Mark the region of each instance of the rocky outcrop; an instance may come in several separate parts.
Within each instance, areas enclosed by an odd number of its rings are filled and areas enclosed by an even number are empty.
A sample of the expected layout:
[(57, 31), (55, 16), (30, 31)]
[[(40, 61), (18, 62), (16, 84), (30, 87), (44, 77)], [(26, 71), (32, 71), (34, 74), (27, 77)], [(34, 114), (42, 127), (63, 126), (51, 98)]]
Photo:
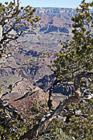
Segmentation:
[(49, 27), (45, 33), (56, 32), (58, 32), (58, 27), (53, 25), (49, 25)]
[(20, 112), (25, 115), (29, 114), (28, 113), (28, 109), (29, 111), (32, 106), (32, 104), (36, 104), (35, 103), (43, 100), (43, 104), (44, 103), (48, 100), (48, 94), (44, 92), (43, 91), (43, 90), (37, 87), (32, 85), (29, 80), (28, 80), (24, 78), (22, 81), (18, 82), (12, 90), (12, 91), (6, 93), (5, 95), (5, 92), (2, 96), (2, 98), (4, 105), (5, 106), (9, 104), (15, 108)]
[(69, 30), (66, 28), (65, 27), (61, 28), (59, 26), (59, 31), (65, 33), (69, 33)]
[(69, 33), (69, 30), (67, 28), (63, 27), (59, 27), (52, 25), (47, 26), (49, 27), (44, 27), (39, 30), (41, 32), (47, 33), (54, 32), (58, 32)]
[(44, 27), (42, 28), (38, 31), (43, 32), (47, 30), (47, 27)]
[[(52, 32), (58, 32), (58, 31), (62, 33), (69, 33), (70, 29), (72, 28), (72, 24), (71, 17), (75, 15), (75, 11), (74, 9), (64, 8), (37, 8), (37, 10), (36, 14), (40, 16), (41, 19), (39, 23), (39, 32), (49, 33)], [(37, 27), (37, 25), (34, 26)]]

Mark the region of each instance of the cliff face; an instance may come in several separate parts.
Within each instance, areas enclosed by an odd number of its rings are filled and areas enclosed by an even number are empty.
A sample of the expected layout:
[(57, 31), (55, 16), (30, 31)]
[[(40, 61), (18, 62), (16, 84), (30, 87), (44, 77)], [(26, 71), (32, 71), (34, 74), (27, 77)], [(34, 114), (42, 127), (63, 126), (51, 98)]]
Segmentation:
[[(50, 88), (54, 81), (54, 76), (53, 72), (49, 69), (48, 65), (50, 64), (50, 61), (55, 59), (56, 58), (56, 54), (61, 48), (61, 41), (66, 41), (66, 39), (71, 39), (72, 35), (71, 32), (72, 24), (71, 19), (70, 19), (73, 14), (74, 16), (74, 10), (70, 9), (50, 8), (37, 8), (37, 10), (36, 15), (40, 15), (41, 19), (35, 26), (35, 30), (32, 30), (30, 26), (24, 28), (31, 30), (27, 32), (29, 33), (25, 33), (16, 40), (18, 41), (12, 41), (8, 46), (10, 50), (11, 51), (7, 50), (7, 52), (11, 54), (12, 51), (12, 56), (8, 58), (8, 59), (4, 64), (4, 68), (0, 68), (0, 90), (0, 97), (3, 101), (3, 103), (4, 107), (11, 106), (16, 109), (18, 113), (23, 115), (22, 116), (25, 118), (30, 115), (35, 119), (34, 116), (38, 117), (40, 113), (44, 113), (45, 114), (48, 110), (47, 103), (49, 96), (48, 92)], [(56, 108), (60, 101), (61, 101), (65, 98), (66, 98), (67, 93), (62, 92), (62, 87), (57, 87), (54, 91), (56, 94), (53, 95), (53, 106)], [(12, 33), (13, 35), (15, 31), (13, 29)], [(23, 28), (20, 30), (24, 30)], [(9, 112), (11, 111), (10, 109)]]
[[(20, 78), (19, 82), (17, 79), (17, 82), (15, 86), (14, 85), (12, 89), (12, 91), (9, 90), (9, 88), (5, 94), (3, 94), (2, 98), (4, 106), (7, 106), (5, 105), (9, 104), (16, 108), (17, 110), (25, 115), (27, 115), (27, 111), (30, 110), (31, 106), (32, 108), (32, 104), (35, 104), (38, 100), (38, 102), (42, 100), (43, 100), (43, 104), (44, 103), (48, 100), (48, 94), (43, 92), (43, 90), (37, 87), (32, 85), (30, 81), (24, 78), (22, 79)], [(12, 82), (15, 79), (13, 78), (11, 82), (12, 86), (13, 85)]]
[[(75, 14), (75, 10), (71, 9), (61, 8), (37, 8), (36, 16), (37, 15), (39, 15), (41, 19), (36, 25), (35, 23), (35, 30), (31, 30), (27, 33), (22, 34), (22, 36), (16, 41), (11, 42), (10, 46), (11, 49), (12, 50), (14, 50), (11, 46), (15, 46), (16, 49), (14, 53), (13, 51), (13, 55), (14, 57), (9, 58), (8, 62), (5, 64), (5, 68), (6, 66), (10, 66), (10, 68), (4, 69), (0, 69), (0, 79), (1, 83), (0, 86), (2, 86), (6, 89), (7, 88), (2, 85), (4, 85), (4, 81), (7, 82), (9, 78), (10, 78), (13, 76), (18, 77), (18, 74), (30, 80), (32, 84), (33, 84), (40, 87), (41, 88), (45, 91), (47, 91), (53, 82), (53, 78), (51, 74), (52, 74), (51, 70), (46, 66), (50, 64), (50, 62), (48, 61), (55, 59), (56, 55), (56, 54), (61, 48), (61, 41), (66, 41), (66, 39), (71, 39), (72, 35), (71, 32), (72, 24), (71, 17)], [(29, 60), (31, 62), (31, 59), (35, 59), (34, 60), (33, 66), (31, 63), (24, 66), (21, 65), (25, 62), (26, 64)], [(49, 54), (53, 53), (54, 54), (50, 57), (49, 55), (45, 56), (42, 55), (41, 52), (45, 52), (49, 52)], [(50, 75), (50, 77), (51, 77), (49, 81), (45, 79)], [(15, 68), (21, 67), (22, 66), (22, 68), (16, 70)], [(39, 55), (37, 58), (37, 54), (39, 53), (41, 54), (39, 58)], [(29, 27), (28, 25), (27, 29), (31, 29), (30, 25)], [(43, 57), (46, 60), (44, 61), (43, 62)], [(15, 69), (11, 69), (12, 66)], [(15, 79), (14, 82), (17, 80), (14, 78)], [(49, 85), (47, 84), (48, 82), (49, 84)], [(37, 62), (38, 60), (38, 64)]]
[(40, 31), (47, 33), (52, 32), (56, 32), (54, 31), (59, 32), (69, 33), (69, 31), (72, 26), (71, 23), (72, 25), (71, 18), (74, 14), (75, 16), (75, 11), (74, 9), (62, 8), (37, 8), (37, 10), (36, 14), (40, 16), (41, 20), (40, 19), (39, 26), (40, 30), (38, 31), (42, 32)]
[(63, 27), (58, 27), (53, 25), (49, 25), (49, 27), (44, 27), (39, 30), (41, 32), (47, 33), (54, 32), (58, 32), (69, 33), (69, 30), (67, 28)]

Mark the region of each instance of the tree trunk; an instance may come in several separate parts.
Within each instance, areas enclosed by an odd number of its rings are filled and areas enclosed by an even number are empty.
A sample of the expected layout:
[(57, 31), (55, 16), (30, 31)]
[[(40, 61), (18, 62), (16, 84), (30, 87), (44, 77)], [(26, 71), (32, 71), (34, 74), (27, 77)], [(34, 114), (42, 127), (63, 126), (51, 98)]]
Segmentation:
[(2, 38), (2, 34), (3, 28), (2, 30), (2, 25), (0, 25), (0, 42)]
[[(59, 114), (64, 108), (66, 106), (72, 103), (77, 103), (81, 100), (81, 96), (79, 88), (80, 86), (80, 80), (83, 76), (85, 77), (89, 77), (93, 75), (93, 73), (91, 72), (84, 72), (80, 74), (75, 77), (76, 79), (76, 81), (74, 81), (75, 91), (76, 95), (75, 93), (75, 96), (71, 96), (67, 98), (69, 99), (65, 99), (64, 101), (60, 102), (60, 103), (55, 110), (51, 113), (50, 114), (47, 118), (47, 115), (42, 119), (40, 123), (34, 126), (34, 127), (21, 137), (20, 136), (20, 140), (24, 140), (25, 138), (30, 139), (34, 138), (43, 133), (47, 128), (47, 127), (51, 121), (55, 118), (56, 118), (57, 114), (58, 116)], [(55, 81), (53, 85), (50, 90), (52, 91), (48, 93), (50, 93), (49, 96), (49, 100), (51, 100), (51, 96), (52, 96), (53, 89), (57, 83), (59, 81)], [(43, 120), (45, 121), (42, 121)]]
[(20, 0), (17, 0), (18, 11), (19, 10), (21, 9), (21, 4)]
[(16, 8), (16, 0), (14, 0), (14, 5)]
[(59, 81), (55, 80), (53, 84), (50, 89), (49, 94), (49, 96), (48, 105), (50, 111), (52, 108), (52, 95), (54, 88), (57, 84)]
[[(70, 98), (66, 99), (62, 102), (60, 102), (60, 103), (57, 107), (50, 115), (51, 116), (45, 117), (47, 118), (44, 117), (41, 121), (39, 124), (34, 126), (33, 129), (30, 130), (25, 134), (21, 137), (20, 136), (20, 140), (24, 140), (26, 138), (31, 139), (36, 137), (44, 132), (46, 132), (44, 131), (48, 128), (47, 127), (51, 121), (55, 118), (56, 118), (57, 115), (63, 110), (65, 106), (72, 103), (73, 102), (77, 103), (78, 102), (80, 101), (80, 98), (76, 96), (71, 96), (73, 97), (68, 97)], [(44, 118), (46, 120), (42, 121)]]

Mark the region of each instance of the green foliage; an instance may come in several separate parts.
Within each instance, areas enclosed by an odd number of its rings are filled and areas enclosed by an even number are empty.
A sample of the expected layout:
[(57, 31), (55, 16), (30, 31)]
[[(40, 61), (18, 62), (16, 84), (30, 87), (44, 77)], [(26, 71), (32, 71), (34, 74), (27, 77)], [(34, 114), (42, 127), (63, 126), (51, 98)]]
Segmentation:
[[(89, 139), (92, 140), (93, 134), (92, 136), (93, 131), (92, 133), (93, 129), (93, 120), (92, 116), (93, 108), (93, 100), (90, 100), (86, 102), (80, 102), (78, 105), (77, 103), (76, 110), (80, 109), (78, 110), (82, 110), (81, 111), (80, 115), (72, 115), (70, 119), (69, 123), (65, 123), (65, 121), (62, 126), (63, 131), (67, 134), (71, 136), (75, 137), (76, 140), (80, 139), (80, 140), (84, 139), (85, 140)], [(82, 114), (84, 115), (81, 115)]]
[(9, 85), (8, 89), (12, 90), (12, 85)]
[(14, 115), (14, 112), (9, 111), (6, 109), (0, 107), (0, 140), (5, 139), (13, 139), (11, 140), (19, 139), (19, 138), (22, 133), (22, 130), (24, 133), (24, 127), (22, 127), (26, 124), (25, 123), (21, 118), (20, 115), (16, 113), (16, 115)]
[[(20, 9), (20, 5), (15, 6), (15, 3), (13, 2), (5, 2), (5, 4), (0, 3), (0, 24), (2, 28), (2, 37), (0, 39), (0, 48), (3, 48), (1, 49), (0, 50), (0, 57), (2, 57), (2, 55), (5, 51), (6, 52), (7, 45), (10, 41), (15, 40), (23, 33), (27, 31), (28, 29), (24, 27), (31, 25), (30, 26), (30, 27), (34, 28), (34, 23), (38, 22), (41, 19), (36, 15), (35, 17), (34, 13), (36, 12), (36, 9), (31, 7), (31, 6), (28, 5), (28, 6), (24, 8), (25, 7), (21, 7)], [(13, 36), (11, 33), (12, 30), (16, 31), (15, 32), (15, 33)]]
[(70, 79), (68, 78), (72, 78), (73, 79), (75, 75), (76, 75), (80, 72), (84, 71), (91, 71), (92, 69), (92, 61), (93, 47), (92, 32), (91, 28), (92, 30), (92, 9), (93, 3), (86, 3), (85, 0), (83, 0), (79, 8), (75, 9), (77, 10), (77, 14), (74, 16), (76, 17), (72, 17), (73, 25), (73, 31), (72, 29), (73, 37), (71, 41), (68, 41), (67, 39), (66, 44), (63, 45), (61, 50), (60, 51), (57, 55), (57, 57), (52, 66), (54, 70), (55, 74), (57, 80), (61, 80), (64, 81)]
[[(69, 77), (73, 79), (74, 76), (80, 72), (84, 70), (89, 71), (91, 71), (92, 59), (92, 50), (93, 44), (91, 35), (92, 19), (92, 15), (89, 8), (92, 7), (93, 3), (87, 3), (83, 0), (82, 3), (79, 8), (75, 9), (77, 10), (77, 15), (74, 17), (72, 17), (73, 25), (73, 38), (69, 43), (69, 40), (67, 40), (65, 46), (64, 44), (61, 50), (57, 55), (57, 59), (55, 60), (53, 65), (55, 73), (57, 80), (68, 80)], [(81, 115), (80, 116), (73, 114), (70, 115), (70, 119), (68, 123), (66, 122), (59, 121), (56, 119), (53, 120), (48, 127), (45, 133), (37, 138), (39, 140), (66, 140), (70, 140), (72, 136), (73, 138), (74, 136), (76, 140), (82, 139), (87, 140), (92, 140), (93, 122), (92, 116), (93, 108), (93, 100), (90, 100), (86, 102), (82, 102), (82, 101), (78, 104), (73, 104), (70, 106), (68, 106), (68, 110), (72, 109), (73, 110), (81, 110)], [(10, 111), (0, 103), (0, 139), (13, 140), (17, 140), (25, 133), (30, 129), (33, 128), (33, 125), (38, 124), (43, 115), (45, 115), (47, 110), (47, 106), (46, 103), (42, 104), (41, 102), (32, 102), (31, 100), (31, 107), (29, 111), (31, 115), (25, 119), (25, 120), (21, 118), (19, 114), (14, 115), (14, 112)], [(20, 33), (23, 33), (18, 29), (21, 29), (29, 23), (33, 26), (36, 21), (40, 20), (38, 16), (34, 17), (34, 13), (37, 9), (32, 9), (32, 7), (28, 6), (25, 8), (21, 8), (24, 9), (24, 15), (20, 16), (22, 11), (17, 9), (11, 1), (10, 3), (0, 4), (0, 24), (6, 28), (7, 26), (8, 30), (8, 31), (4, 30), (3, 39), (0, 43), (1, 43), (6, 40), (5, 37), (10, 41), (12, 40), (8, 38), (8, 32), (12, 31), (11, 30), (11, 29), (15, 29), (17, 33), (17, 34), (19, 38)], [(9, 85), (8, 89), (12, 90), (12, 85)], [(7, 22), (6, 23), (6, 18), (11, 24), (9, 26)], [(9, 11), (11, 11), (11, 15), (9, 15)], [(69, 112), (67, 112), (68, 116)], [(27, 22), (24, 21), (26, 20)], [(18, 37), (14, 38), (15, 39)], [(85, 115), (86, 117), (83, 116)]]
[[(9, 109), (9, 107), (5, 107), (3, 105), (0, 99), (0, 140), (4, 139), (6, 140), (10, 139), (8, 140), (17, 140), (21, 137), (20, 136), (24, 135), (24, 133), (25, 133), (30, 129), (32, 129), (35, 124), (39, 124), (38, 123), (45, 114), (45, 110), (44, 110), (46, 103), (44, 105), (44, 102), (34, 102), (32, 101), (31, 107), (29, 111), (28, 111), (29, 116), (25, 116), (16, 112), (16, 110), (14, 108), (10, 107), (11, 108), (13, 109)], [(39, 107), (42, 106), (41, 108)]]
[(39, 138), (36, 139), (41, 140), (71, 140), (71, 137), (68, 137), (63, 131), (60, 125), (61, 125), (61, 122), (56, 119), (54, 119), (48, 127), (46, 131), (43, 135), (37, 137)]
[[(76, 111), (81, 110), (81, 113), (78, 115), (74, 114), (76, 115), (70, 114), (69, 116), (70, 118), (68, 124), (65, 120), (65, 122), (55, 119), (50, 123), (45, 133), (42, 135), (38, 137), (38, 140), (48, 139), (51, 140), (72, 140), (72, 136), (73, 138), (74, 136), (75, 140), (92, 140), (93, 136), (93, 119), (92, 115), (93, 109), (93, 100), (89, 100), (85, 102), (81, 101), (80, 103), (76, 104), (70, 104), (72, 105), (68, 106), (68, 110), (73, 109), (78, 110)], [(63, 116), (63, 113), (60, 113), (60, 116)], [(65, 114), (68, 115), (68, 114), (69, 113)]]
[[(92, 21), (93, 16), (92, 9), (93, 3), (86, 3), (85, 0), (83, 0), (79, 8), (76, 9), (77, 13), (75, 16), (76, 17), (72, 17), (73, 25), (72, 24), (73, 28), (72, 33), (73, 33), (73, 37), (71, 41), (67, 40), (65, 44), (63, 42), (61, 43), (62, 47), (62, 48), (58, 54), (57, 52), (57, 57), (54, 61), (53, 66), (52, 64), (51, 70), (53, 70), (55, 74), (56, 80), (57, 81), (56, 84), (60, 81), (60, 82), (69, 81), (69, 80), (74, 81), (76, 76), (79, 74), (82, 74), (82, 72), (88, 72), (92, 70), (92, 60), (93, 48), (92, 29), (93, 24)], [(58, 128), (61, 128), (65, 133), (65, 134), (75, 138), (77, 140), (82, 139), (86, 140), (89, 139), (91, 140), (93, 136), (92, 135), (93, 132), (92, 127), (93, 123), (92, 119), (93, 105), (93, 100), (85, 101), (86, 102), (80, 102), (80, 104), (73, 104), (67, 107), (67, 116), (71, 118), (70, 119), (68, 123), (59, 121), (59, 123), (58, 124), (52, 124), (51, 122), (50, 126), (51, 126), (49, 130), (49, 136), (51, 136), (50, 130), (51, 132), (53, 125)], [(74, 112), (74, 111), (79, 110), (81, 111), (81, 114), (77, 115), (74, 114)], [(73, 113), (72, 113), (68, 110), (72, 110), (73, 112)], [(77, 83), (80, 84), (80, 81)], [(82, 77), (81, 75), (80, 79)], [(53, 132), (55, 132), (54, 129)], [(55, 134), (52, 135), (55, 136)]]

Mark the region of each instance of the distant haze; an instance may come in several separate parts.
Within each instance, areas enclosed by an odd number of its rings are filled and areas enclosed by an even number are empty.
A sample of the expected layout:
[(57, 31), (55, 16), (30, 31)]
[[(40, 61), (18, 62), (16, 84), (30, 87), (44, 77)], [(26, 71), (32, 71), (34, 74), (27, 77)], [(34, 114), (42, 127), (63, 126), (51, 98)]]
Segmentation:
[[(53, 7), (68, 8), (75, 8), (79, 6), (82, 0), (21, 0), (21, 2), (22, 6), (31, 5), (33, 7)], [(3, 2), (8, 1), (8, 2), (13, 0), (0, 0), (0, 2)], [(86, 2), (92, 2), (92, 0), (86, 0)]]

